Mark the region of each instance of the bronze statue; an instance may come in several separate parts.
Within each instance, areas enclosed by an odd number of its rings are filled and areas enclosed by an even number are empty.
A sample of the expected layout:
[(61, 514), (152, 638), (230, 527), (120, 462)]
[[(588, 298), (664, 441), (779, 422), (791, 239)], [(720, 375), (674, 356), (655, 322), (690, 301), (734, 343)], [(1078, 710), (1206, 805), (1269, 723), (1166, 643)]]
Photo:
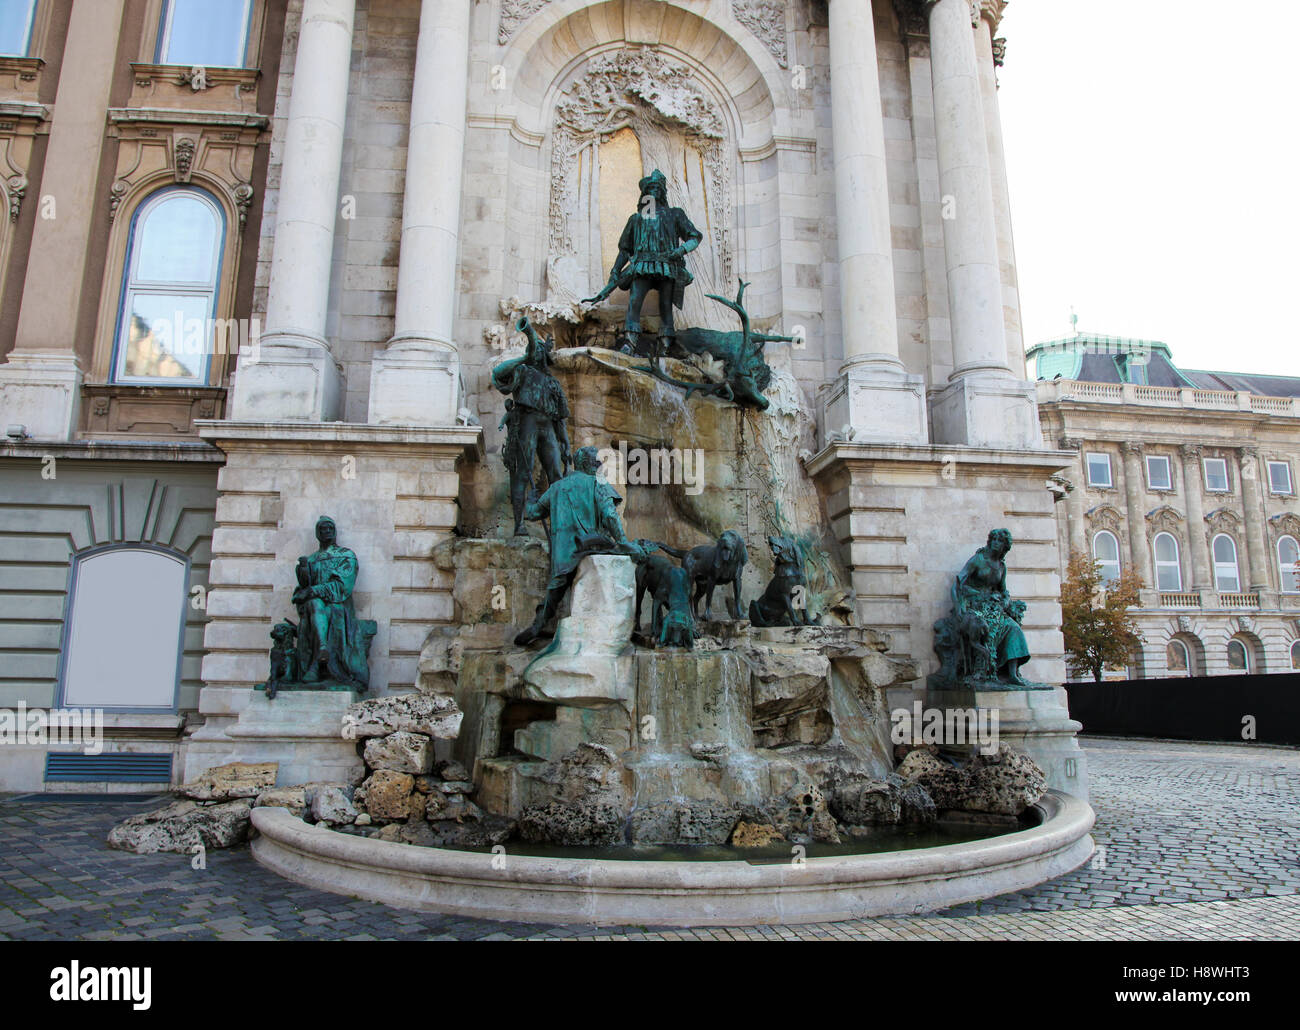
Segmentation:
[(355, 552), (337, 544), (337, 528), (332, 518), (321, 516), (314, 530), (320, 549), (298, 559), (295, 570), (298, 585), (291, 597), (301, 619), (297, 626), (286, 620), (272, 628), (271, 670), (267, 682), (261, 686), (271, 698), (281, 689), (368, 690), (368, 651), (377, 628), (376, 621), (357, 618), (352, 597), (359, 569)]
[(1031, 687), (1021, 676), (1019, 669), (1031, 657), (1021, 624), (1026, 609), (1024, 602), (1011, 598), (1006, 587), (1006, 556), (1014, 543), (1008, 529), (993, 529), (988, 536), (987, 543), (970, 558), (955, 579), (952, 589), (953, 613), (935, 623), (935, 650), (941, 660), (939, 682), (992, 681), (1013, 687)]
[(652, 290), (657, 291), (660, 317), (660, 353), (667, 349), (674, 337), (674, 309), (682, 306), (684, 288), (694, 281), (686, 266), (684, 256), (699, 247), (702, 235), (682, 209), (668, 206), (666, 178), (656, 169), (638, 183), (641, 195), (637, 212), (629, 217), (619, 241), (619, 251), (606, 286), (595, 297), (585, 299), (589, 303), (600, 303), (617, 288), (631, 291), (625, 319), (623, 351), (651, 357), (652, 351), (642, 347), (640, 318), (646, 295)]
[(768, 627), (813, 625), (820, 621), (809, 618), (807, 606), (807, 587), (801, 554), (795, 541), (788, 537), (769, 536), (768, 540), (774, 562), (774, 573), (763, 594), (750, 603), (749, 618), (754, 627)]
[(693, 585), (692, 606), (694, 613), (698, 616), (700, 600), (705, 602), (704, 619), (713, 620), (711, 606), (714, 592), (717, 587), (731, 585), (732, 595), (725, 601), (732, 620), (744, 619), (744, 609), (741, 600), (741, 579), (748, 560), (746, 545), (738, 532), (728, 529), (722, 533), (714, 545), (703, 545), (684, 551), (663, 545), (658, 545), (664, 550), (682, 560), (684, 568)]
[(524, 526), (525, 505), (536, 497), (533, 478), (535, 458), (540, 460), (548, 488), (562, 479), (570, 465), (570, 450), (566, 422), (569, 410), (563, 387), (549, 370), (553, 339), (541, 339), (526, 317), (519, 319), (516, 328), (528, 336), (525, 356), (503, 362), (492, 370), (493, 386), (509, 397), (501, 424), (508, 430), (502, 450), (503, 460), (509, 475), (515, 536), (528, 535)]
[[(662, 645), (694, 648), (696, 630), (690, 597), (691, 583), (690, 572), (661, 555), (649, 554), (645, 560), (638, 562), (636, 574), (636, 603), (633, 626), (640, 630), (643, 597), (649, 592), (651, 600), (651, 642), (654, 647)], [(641, 541), (642, 546), (647, 549), (659, 547), (673, 554), (673, 549), (647, 541)]]
[(533, 624), (515, 637), (515, 644), (523, 646), (542, 635), (546, 625), (555, 614), (572, 581), (581, 560), (589, 555), (605, 553), (620, 554), (644, 560), (645, 549), (627, 538), (616, 508), (622, 499), (607, 482), (596, 475), (600, 464), (596, 447), (582, 447), (575, 453), (573, 470), (557, 482), (552, 483), (538, 499), (527, 506), (526, 515), (531, 520), (549, 519), (550, 555), (550, 577), (545, 598), (538, 606)]

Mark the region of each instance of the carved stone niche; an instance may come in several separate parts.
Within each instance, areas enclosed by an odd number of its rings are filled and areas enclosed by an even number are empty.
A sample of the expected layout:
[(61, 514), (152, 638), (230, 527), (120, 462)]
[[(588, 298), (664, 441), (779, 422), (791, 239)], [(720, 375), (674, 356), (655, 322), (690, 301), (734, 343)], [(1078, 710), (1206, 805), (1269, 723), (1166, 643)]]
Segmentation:
[(155, 387), (107, 384), (82, 386), (82, 436), (98, 438), (127, 438), (145, 436), (150, 438), (199, 439), (193, 422), (197, 419), (218, 419), (224, 416), (226, 390), (221, 388)]
[(704, 295), (734, 293), (736, 274), (732, 153), (725, 120), (715, 98), (693, 76), (690, 69), (649, 48), (626, 47), (597, 55), (582, 66), (557, 103), (551, 138), (551, 164), (547, 258), (547, 307), (569, 323), (581, 320), (577, 299), (593, 294), (604, 284), (615, 255), (618, 235), (637, 205), (636, 180), (656, 167), (668, 177), (669, 204), (684, 208), (705, 235), (702, 245), (686, 259), (696, 283), (685, 295), (681, 324), (730, 329), (731, 315)]

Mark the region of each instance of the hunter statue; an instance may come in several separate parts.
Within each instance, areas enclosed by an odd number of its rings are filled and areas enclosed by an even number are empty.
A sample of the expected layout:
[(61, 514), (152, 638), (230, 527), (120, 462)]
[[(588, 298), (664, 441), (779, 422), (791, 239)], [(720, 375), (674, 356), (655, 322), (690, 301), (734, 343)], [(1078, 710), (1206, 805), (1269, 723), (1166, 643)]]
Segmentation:
[(619, 241), (619, 251), (606, 286), (594, 297), (586, 299), (585, 303), (600, 303), (616, 289), (630, 290), (621, 350), (652, 357), (652, 349), (643, 347), (641, 340), (641, 314), (647, 293), (657, 291), (660, 319), (658, 353), (665, 353), (671, 345), (675, 334), (673, 309), (682, 307), (684, 288), (694, 281), (686, 267), (685, 256), (700, 245), (703, 236), (682, 209), (668, 206), (666, 179), (662, 172), (656, 169), (638, 183), (641, 195), (637, 212), (629, 217)]
[(524, 521), (526, 505), (538, 496), (534, 484), (534, 462), (539, 458), (548, 487), (561, 481), (570, 465), (570, 449), (566, 420), (570, 416), (564, 388), (550, 371), (550, 356), (554, 346), (553, 338), (542, 339), (526, 318), (521, 318), (515, 327), (528, 337), (527, 349), (523, 357), (508, 360), (496, 366), (491, 374), (494, 388), (507, 395), (506, 412), (501, 423), (507, 430), (502, 452), (510, 483), (510, 495), (516, 536), (527, 536)]

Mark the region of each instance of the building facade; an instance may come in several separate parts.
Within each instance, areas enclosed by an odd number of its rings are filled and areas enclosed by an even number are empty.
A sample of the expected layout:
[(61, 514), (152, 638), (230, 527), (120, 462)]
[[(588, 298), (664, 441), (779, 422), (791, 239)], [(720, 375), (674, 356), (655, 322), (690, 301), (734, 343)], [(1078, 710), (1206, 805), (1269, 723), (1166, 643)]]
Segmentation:
[(1135, 569), (1144, 582), (1139, 623), (1145, 642), (1126, 672), (1131, 678), (1300, 671), (1300, 513), (1295, 484), (1300, 465), (1300, 378), (1181, 370), (1164, 344), (1132, 339), (1080, 335), (1037, 345), (1028, 353), (1036, 362), (1043, 432), (1063, 448), (1079, 452), (1058, 512), (1062, 560), (1074, 551), (1089, 554), (1111, 578), (1123, 568)]
[[(1032, 679), (1063, 680), (1056, 511), (1044, 481), (1070, 458), (1043, 441), (1033, 383), (1027, 382), (997, 91), (1002, 0), (2, 0), (0, 129), (8, 220), (0, 224), (0, 477), (3, 481), (0, 707), (96, 706), (108, 715), (110, 752), (167, 755), (172, 779), (242, 753), (230, 737), (266, 673), (269, 627), (290, 613), (295, 558), (313, 548), (310, 526), (328, 512), (361, 562), (355, 606), (376, 624), (370, 683), (379, 694), (413, 689), (430, 629), (457, 621), (453, 576), (432, 554), (450, 536), (503, 534), (508, 514), (493, 366), (518, 346), (515, 319), (525, 314), (568, 347), (607, 347), (622, 314), (617, 301), (595, 314), (578, 303), (604, 282), (640, 177), (657, 166), (704, 233), (680, 324), (734, 329), (734, 318), (705, 294), (733, 295), (740, 280), (753, 326), (797, 340), (774, 354), (789, 468), (843, 577), (853, 618), (891, 633), (894, 653), (934, 668), (930, 628), (948, 609), (952, 575), (995, 525), (1014, 533), (1011, 590), (1027, 602)], [(0, 753), (0, 789), (52, 785), (47, 746)], [(774, 526), (758, 503), (734, 514), (754, 553)], [(711, 455), (710, 488), (721, 488), (735, 455)], [(629, 487), (629, 528), (649, 505)], [(688, 547), (724, 529), (700, 522)], [(290, 749), (293, 729), (261, 733)]]

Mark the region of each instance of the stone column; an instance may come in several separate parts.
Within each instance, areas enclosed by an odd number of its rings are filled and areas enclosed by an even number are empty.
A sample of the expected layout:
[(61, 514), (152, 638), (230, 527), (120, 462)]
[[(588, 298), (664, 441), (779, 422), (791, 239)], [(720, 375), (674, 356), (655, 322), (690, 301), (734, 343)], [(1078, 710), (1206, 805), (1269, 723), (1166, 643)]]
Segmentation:
[(110, 95), (115, 73), (124, 0), (101, 0), (95, 3), (73, 5), (55, 102), (56, 116), (52, 124), (38, 197), (29, 202), (40, 203), (48, 196), (54, 204), (53, 217), (36, 217), (22, 295), (7, 302), (21, 305), (14, 346), (0, 370), (0, 425), (22, 424), (31, 438), (50, 441), (71, 439), (79, 428), (79, 403), (83, 372), (77, 353), (81, 293), (91, 232), (104, 207), (96, 198)]
[(1124, 456), (1124, 470), (1129, 538), (1132, 566), (1141, 577), (1144, 587), (1151, 588), (1155, 586), (1152, 574), (1152, 565), (1145, 533), (1145, 488), (1143, 470), (1143, 445), (1135, 442), (1125, 442), (1120, 445)]
[(1244, 531), (1249, 568), (1249, 575), (1243, 575), (1243, 589), (1265, 593), (1270, 590), (1270, 578), (1268, 570), (1273, 563), (1270, 551), (1266, 543), (1264, 528), (1264, 509), (1259, 478), (1263, 471), (1258, 452), (1254, 447), (1245, 447), (1239, 451), (1240, 480), (1242, 487)]
[(355, 0), (304, 0), (284, 147), (265, 326), (257, 350), (240, 358), (234, 382), (231, 418), (241, 421), (335, 421), (339, 416), (343, 378), (325, 337), (335, 225), (339, 209), (339, 185), (350, 73)]
[(1018, 280), (1010, 208), (1010, 199), (998, 97), (997, 68), (1001, 63), (1000, 47), (994, 37), (1007, 0), (981, 0), (981, 20), (976, 32), (976, 47), (983, 99), (1000, 273), (1004, 328), (1006, 339), (1008, 365), (1016, 376), (1024, 378), (1026, 370), (1018, 288)]
[(980, 6), (967, 0), (922, 0), (928, 7), (940, 188), (944, 213), (944, 241), (955, 365), (947, 388), (932, 402), (935, 437), (942, 442), (995, 447), (1042, 447), (1034, 390), (1008, 369), (998, 245), (983, 98), (975, 42)]
[(924, 443), (929, 441), (923, 376), (908, 374), (900, 361), (885, 140), (872, 5), (858, 0), (831, 0), (829, 11), (833, 155), (834, 159), (844, 365), (823, 409), (823, 432), (844, 431), (854, 441)]
[(384, 351), (373, 358), (368, 423), (454, 425), (460, 396), (458, 347), (452, 338), (455, 313), (458, 247), (467, 104), (470, 21), (470, 0), (425, 0), (422, 6), (411, 107), (394, 336)]
[(1211, 574), (1211, 567), (1205, 527), (1200, 463), (1201, 448), (1195, 445), (1183, 445), (1181, 449), (1183, 469), (1191, 568), (1191, 589), (1209, 591), (1215, 589)]

